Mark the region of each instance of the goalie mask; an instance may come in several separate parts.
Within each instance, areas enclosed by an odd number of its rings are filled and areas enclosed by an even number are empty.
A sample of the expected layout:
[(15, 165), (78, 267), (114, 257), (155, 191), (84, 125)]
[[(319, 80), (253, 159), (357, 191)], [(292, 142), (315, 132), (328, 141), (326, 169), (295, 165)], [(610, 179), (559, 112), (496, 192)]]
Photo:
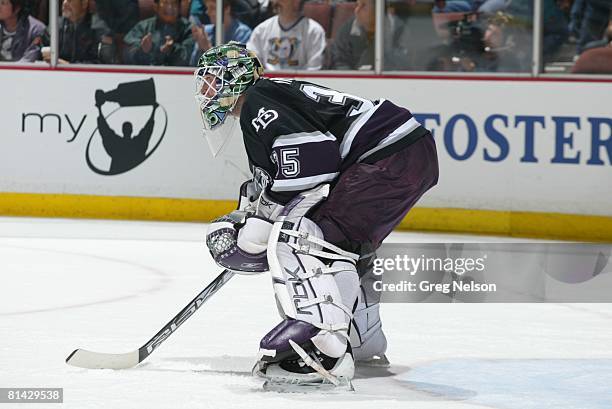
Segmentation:
[(198, 66), (195, 71), (195, 96), (203, 125), (203, 131), (213, 155), (216, 156), (223, 148), (236, 130), (238, 119), (231, 114), (235, 107), (239, 97), (263, 74), (263, 68), (257, 56), (242, 44), (233, 41), (229, 43), (211, 48), (202, 55), (198, 62)]

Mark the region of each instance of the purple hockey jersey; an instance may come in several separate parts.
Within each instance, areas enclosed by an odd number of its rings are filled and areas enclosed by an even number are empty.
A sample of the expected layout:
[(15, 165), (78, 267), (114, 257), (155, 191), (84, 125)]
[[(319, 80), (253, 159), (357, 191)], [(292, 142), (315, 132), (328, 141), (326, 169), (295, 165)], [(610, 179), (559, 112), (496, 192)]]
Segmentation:
[(354, 163), (361, 162), (372, 163), (388, 156), (411, 144), (428, 133), (416, 120), (408, 110), (383, 99), (372, 101), (307, 82), (287, 79), (270, 79), (265, 78), (256, 82), (247, 92), (240, 116), (240, 122), (247, 154), (251, 168), (258, 168), (266, 172), (272, 180), (272, 185), (268, 187), (271, 196), (283, 204), (301, 191), (309, 189), (321, 183), (333, 183), (342, 172)]

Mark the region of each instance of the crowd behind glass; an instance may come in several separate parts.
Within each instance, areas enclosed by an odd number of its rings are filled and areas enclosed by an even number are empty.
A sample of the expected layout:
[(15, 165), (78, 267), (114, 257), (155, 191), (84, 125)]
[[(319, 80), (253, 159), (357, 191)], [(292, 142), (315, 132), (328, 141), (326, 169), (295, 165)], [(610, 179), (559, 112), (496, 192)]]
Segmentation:
[[(386, 0), (382, 51), (385, 70), (402, 71), (492, 72), (531, 72), (532, 62), (534, 0)], [(58, 64), (117, 64), (160, 66), (195, 66), (202, 53), (215, 44), (216, 0), (60, 0), (58, 31)], [(375, 0), (340, 1), (268, 0), (223, 0), (223, 41), (240, 41), (258, 53), (267, 70), (373, 70), (375, 58)], [(541, 0), (543, 16), (542, 58), (546, 72), (612, 74), (612, 39), (611, 0)], [(0, 0), (0, 61), (25, 63), (50, 62), (50, 37), (48, 32), (49, 0)]]

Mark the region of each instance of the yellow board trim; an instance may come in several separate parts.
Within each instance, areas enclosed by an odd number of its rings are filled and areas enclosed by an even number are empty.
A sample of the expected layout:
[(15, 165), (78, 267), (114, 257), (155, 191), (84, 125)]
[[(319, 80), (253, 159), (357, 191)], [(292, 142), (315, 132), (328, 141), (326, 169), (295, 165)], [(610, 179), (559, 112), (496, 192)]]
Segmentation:
[[(237, 202), (218, 200), (156, 198), (59, 194), (0, 193), (0, 215), (5, 216), (75, 218), (198, 222), (208, 222), (235, 209)], [(409, 214), (397, 228), (404, 230), (462, 233), (549, 239), (603, 242), (612, 242), (612, 217), (570, 214), (512, 211), (479, 210), (448, 208), (422, 208), (418, 207), (411, 210)]]

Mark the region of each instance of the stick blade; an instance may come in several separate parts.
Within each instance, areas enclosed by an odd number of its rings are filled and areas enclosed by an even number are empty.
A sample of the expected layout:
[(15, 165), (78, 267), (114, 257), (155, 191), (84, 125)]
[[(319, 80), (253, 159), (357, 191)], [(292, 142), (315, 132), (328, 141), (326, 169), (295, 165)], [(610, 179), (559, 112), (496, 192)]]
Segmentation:
[(138, 350), (122, 354), (99, 353), (82, 349), (75, 349), (66, 359), (66, 363), (76, 367), (92, 369), (125, 369), (134, 367), (140, 362)]

